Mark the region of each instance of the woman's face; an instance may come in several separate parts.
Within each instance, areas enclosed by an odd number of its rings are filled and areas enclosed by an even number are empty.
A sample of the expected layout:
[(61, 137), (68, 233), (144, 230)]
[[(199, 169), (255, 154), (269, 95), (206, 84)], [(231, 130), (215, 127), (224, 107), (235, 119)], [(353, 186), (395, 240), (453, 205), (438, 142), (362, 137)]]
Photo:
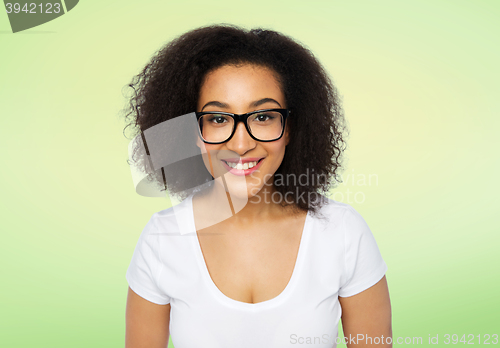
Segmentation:
[[(209, 156), (210, 157), (214, 178), (223, 175), (231, 195), (249, 199), (261, 191), (265, 184), (271, 185), (272, 177), (282, 162), (289, 139), (288, 128), (280, 139), (269, 142), (261, 142), (253, 139), (247, 131), (244, 124), (240, 121), (237, 125), (234, 136), (227, 142), (220, 144), (203, 144), (200, 138), (197, 145), (202, 149), (204, 161), (207, 168), (211, 172)], [(217, 69), (207, 75), (201, 88), (197, 107), (197, 111), (219, 111), (242, 114), (257, 110), (277, 108), (283, 109), (287, 108), (283, 92), (273, 73), (268, 69), (261, 66), (246, 64), (239, 66), (227, 65)], [(237, 162), (240, 159), (244, 169), (232, 168), (227, 162)], [(259, 161), (254, 168), (245, 169), (247, 165), (252, 166), (251, 162), (245, 165), (248, 159), (252, 162)], [(210, 156), (206, 155), (206, 151), (210, 152)]]

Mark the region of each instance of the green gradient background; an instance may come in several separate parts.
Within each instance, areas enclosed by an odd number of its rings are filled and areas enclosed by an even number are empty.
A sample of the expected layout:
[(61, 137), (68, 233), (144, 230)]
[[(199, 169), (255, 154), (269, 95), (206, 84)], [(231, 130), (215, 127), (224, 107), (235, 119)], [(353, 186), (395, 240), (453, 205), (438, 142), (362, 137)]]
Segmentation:
[[(201, 25), (224, 22), (249, 28), (260, 26), (285, 32), (310, 48), (328, 70), (344, 99), (344, 108), (351, 128), (345, 184), (338, 187), (333, 198), (353, 205), (370, 225), (389, 268), (387, 275), (392, 300), (394, 337), (423, 337), (425, 346), (429, 335), (439, 334), (441, 347), (444, 334), (500, 334), (498, 202), (499, 147), (500, 9), (499, 1), (291, 1), (281, 2), (259, 1), (81, 1), (71, 12), (49, 23), (12, 35), (5, 11), (0, 13), (0, 144), (2, 149), (1, 194), (1, 231), (0, 347), (123, 347), (125, 332), (126, 271), (140, 233), (153, 212), (167, 208), (167, 200), (136, 195), (126, 160), (128, 140), (122, 135), (124, 98), (121, 89), (138, 73), (155, 51), (177, 35)], [(373, 173), (379, 180), (364, 184), (356, 180)]]

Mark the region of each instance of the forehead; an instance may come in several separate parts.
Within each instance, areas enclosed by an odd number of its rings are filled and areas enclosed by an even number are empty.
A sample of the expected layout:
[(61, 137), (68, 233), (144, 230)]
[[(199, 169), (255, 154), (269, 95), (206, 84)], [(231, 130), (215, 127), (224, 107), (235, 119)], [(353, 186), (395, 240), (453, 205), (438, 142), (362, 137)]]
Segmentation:
[(258, 98), (278, 98), (280, 102), (284, 102), (284, 97), (281, 86), (275, 72), (268, 68), (256, 65), (247, 64), (243, 65), (226, 65), (212, 71), (207, 74), (201, 86), (200, 93), (199, 103), (215, 98), (218, 100), (230, 103), (244, 102)]

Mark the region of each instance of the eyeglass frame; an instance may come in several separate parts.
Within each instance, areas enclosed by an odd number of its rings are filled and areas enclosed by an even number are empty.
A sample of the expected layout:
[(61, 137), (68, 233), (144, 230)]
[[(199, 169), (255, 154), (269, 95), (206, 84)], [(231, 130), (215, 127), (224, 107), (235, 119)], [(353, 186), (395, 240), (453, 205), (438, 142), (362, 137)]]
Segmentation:
[[(221, 144), (226, 142), (230, 140), (234, 136), (237, 126), (239, 122), (243, 122), (247, 131), (251, 138), (257, 141), (264, 142), (270, 142), (275, 141), (281, 139), (284, 133), (287, 118), (289, 117), (292, 112), (290, 109), (278, 109), (268, 109), (256, 110), (248, 113), (242, 114), (237, 114), (225, 112), (213, 111), (209, 111), (195, 112), (197, 118), (198, 126), (198, 134), (203, 142), (209, 144)], [(281, 133), (277, 138), (270, 140), (261, 140), (255, 137), (251, 132), (247, 122), (248, 117), (257, 113), (264, 112), (267, 111), (274, 111), (278, 112), (282, 115), (283, 119), (283, 124), (282, 128)], [(219, 142), (211, 142), (207, 141), (203, 138), (199, 124), (199, 120), (202, 116), (207, 114), (211, 114), (224, 115), (232, 117), (234, 121), (233, 128), (230, 136), (226, 140)]]

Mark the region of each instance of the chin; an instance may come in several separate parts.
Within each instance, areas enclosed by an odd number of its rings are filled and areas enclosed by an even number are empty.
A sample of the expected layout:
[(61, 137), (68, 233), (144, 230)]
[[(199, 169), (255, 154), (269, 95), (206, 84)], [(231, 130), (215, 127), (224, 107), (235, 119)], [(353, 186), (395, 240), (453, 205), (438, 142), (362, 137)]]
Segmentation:
[(228, 184), (228, 191), (231, 197), (231, 198), (235, 199), (244, 200), (248, 201), (253, 195), (252, 195), (250, 190), (246, 187), (239, 187), (229, 186)]
[(260, 189), (253, 186), (246, 186), (248, 185), (238, 187), (239, 185), (235, 187), (234, 185), (228, 185), (228, 189), (229, 193), (234, 205), (240, 205), (245, 206), (253, 197), (257, 195), (261, 188)]

